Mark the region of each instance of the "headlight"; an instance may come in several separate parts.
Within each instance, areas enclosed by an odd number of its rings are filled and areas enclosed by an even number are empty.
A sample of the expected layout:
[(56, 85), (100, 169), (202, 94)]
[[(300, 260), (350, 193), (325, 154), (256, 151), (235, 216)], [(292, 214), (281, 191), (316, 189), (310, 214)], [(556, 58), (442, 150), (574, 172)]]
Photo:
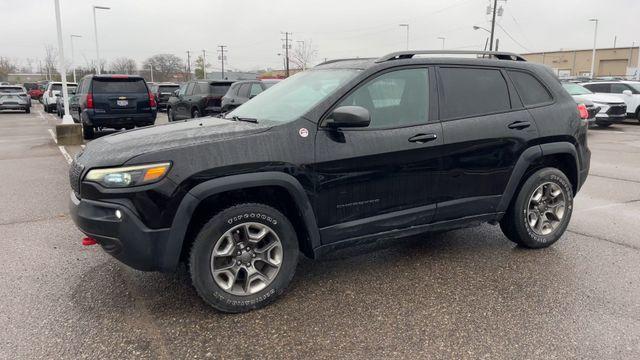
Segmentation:
[(113, 188), (118, 188), (136, 186), (150, 184), (161, 180), (167, 173), (170, 167), (171, 163), (159, 163), (155, 164), (99, 169), (93, 169), (89, 171), (85, 178), (86, 181), (90, 181), (98, 183), (106, 187)]

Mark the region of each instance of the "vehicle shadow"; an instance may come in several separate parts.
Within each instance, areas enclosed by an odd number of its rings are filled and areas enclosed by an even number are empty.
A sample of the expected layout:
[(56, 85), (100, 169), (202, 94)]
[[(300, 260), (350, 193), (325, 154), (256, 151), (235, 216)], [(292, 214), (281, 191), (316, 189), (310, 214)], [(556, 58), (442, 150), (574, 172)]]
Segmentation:
[[(480, 232), (468, 229), (435, 235), (422, 235), (368, 247), (352, 249), (338, 254), (327, 260), (313, 260), (300, 256), (295, 276), (285, 296), (269, 306), (259, 311), (271, 314), (296, 314), (302, 316), (309, 311), (308, 304), (321, 302), (323, 308), (316, 311), (329, 311), (333, 307), (356, 306), (359, 298), (370, 302), (372, 298), (389, 306), (397, 306), (389, 303), (405, 286), (426, 291), (431, 287), (463, 287), (467, 291), (481, 291), (476, 287), (486, 281), (508, 284), (510, 275), (501, 269), (529, 264), (533, 266), (546, 266), (546, 273), (568, 275), (573, 272), (569, 263), (557, 259), (559, 255), (554, 247), (538, 251), (525, 250), (509, 242), (496, 228), (486, 225), (479, 228)], [(83, 281), (78, 282), (72, 294), (73, 301), (86, 315), (101, 318), (107, 315), (104, 309), (117, 309), (124, 314), (139, 312), (141, 304), (158, 323), (178, 318), (188, 321), (213, 321), (229, 316), (216, 311), (201, 300), (192, 286), (186, 266), (181, 265), (177, 272), (172, 274), (139, 272), (119, 263), (114, 259), (109, 259), (109, 266), (100, 265), (86, 270)], [(101, 303), (100, 309), (95, 306), (96, 298)]]

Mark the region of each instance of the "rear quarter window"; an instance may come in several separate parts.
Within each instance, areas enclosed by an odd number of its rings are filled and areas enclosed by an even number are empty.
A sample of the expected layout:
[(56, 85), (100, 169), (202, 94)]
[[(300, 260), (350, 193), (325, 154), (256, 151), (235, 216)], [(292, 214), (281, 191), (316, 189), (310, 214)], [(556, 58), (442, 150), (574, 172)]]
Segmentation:
[(93, 79), (92, 93), (147, 93), (147, 88), (143, 79), (120, 79), (116, 78), (106, 79)]
[(439, 68), (442, 90), (440, 98), (442, 120), (476, 116), (507, 111), (511, 109), (508, 87), (504, 78), (499, 70), (495, 69), (469, 68)]
[(528, 73), (520, 71), (508, 71), (510, 77), (522, 101), (525, 106), (533, 106), (547, 104), (553, 101), (553, 99), (550, 93), (542, 83), (532, 75)]

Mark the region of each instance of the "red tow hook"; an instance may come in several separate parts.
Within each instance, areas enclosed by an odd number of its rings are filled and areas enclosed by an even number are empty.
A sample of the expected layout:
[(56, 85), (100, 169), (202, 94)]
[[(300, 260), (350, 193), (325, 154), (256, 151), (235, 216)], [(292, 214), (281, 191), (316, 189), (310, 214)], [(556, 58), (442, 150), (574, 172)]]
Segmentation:
[(97, 244), (96, 240), (92, 238), (88, 237), (84, 237), (82, 240), (82, 245), (85, 246), (89, 246)]

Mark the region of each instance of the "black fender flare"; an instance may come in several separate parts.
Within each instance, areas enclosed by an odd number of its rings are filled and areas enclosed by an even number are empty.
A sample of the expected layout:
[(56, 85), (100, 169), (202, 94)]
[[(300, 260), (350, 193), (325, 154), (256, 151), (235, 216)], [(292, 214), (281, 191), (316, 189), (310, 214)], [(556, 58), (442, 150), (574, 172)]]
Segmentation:
[[(527, 148), (520, 156), (515, 165), (502, 197), (495, 211), (501, 213), (506, 211), (514, 195), (517, 188), (530, 165), (538, 159), (544, 156), (556, 154), (570, 154), (575, 160), (576, 172), (580, 168), (578, 154), (576, 147), (571, 142), (553, 142), (538, 145)], [(581, 184), (577, 184), (579, 189)]]
[(171, 227), (168, 240), (162, 261), (169, 268), (175, 269), (178, 264), (182, 246), (192, 217), (200, 202), (213, 195), (227, 191), (264, 186), (277, 186), (285, 189), (293, 198), (308, 232), (311, 250), (320, 246), (320, 237), (315, 215), (313, 209), (304, 189), (298, 180), (289, 174), (278, 172), (259, 172), (228, 176), (214, 179), (201, 183), (190, 190), (182, 200), (178, 208)]

